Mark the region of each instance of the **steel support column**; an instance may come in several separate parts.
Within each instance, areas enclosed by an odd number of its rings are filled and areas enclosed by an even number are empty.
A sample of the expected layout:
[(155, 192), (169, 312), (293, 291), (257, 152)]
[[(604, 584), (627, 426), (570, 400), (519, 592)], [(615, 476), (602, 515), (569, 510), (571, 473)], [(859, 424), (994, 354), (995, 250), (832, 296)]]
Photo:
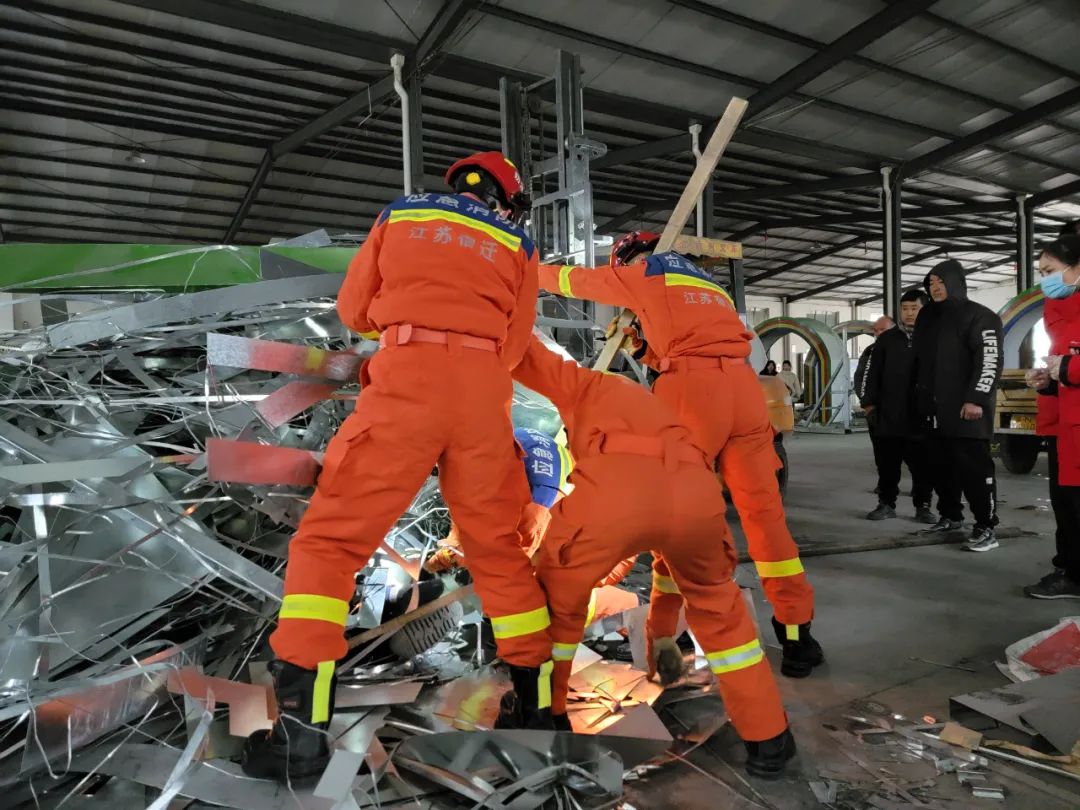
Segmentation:
[(529, 179), (531, 175), (529, 171), (527, 122), (523, 113), (525, 105), (522, 83), (502, 77), (499, 84), (500, 104), (501, 137), (502, 151), (517, 167), (527, 190), (530, 186)]
[(702, 235), (710, 238), (714, 236), (716, 231), (716, 218), (715, 201), (716, 193), (715, 180), (712, 180), (707, 186), (705, 191), (702, 196), (703, 226), (704, 224)]
[[(790, 332), (786, 332), (782, 338), (782, 344), (783, 360), (791, 360), (791, 341)], [(788, 296), (785, 295), (780, 297), (781, 309), (781, 317), (790, 317), (790, 301)]]
[(1015, 218), (1016, 238), (1016, 251), (1015, 256), (1017, 293), (1019, 294), (1033, 287), (1035, 283), (1034, 274), (1034, 208), (1031, 199), (1028, 195), (1021, 194), (1016, 197), (1016, 214)]
[(745, 322), (746, 311), (745, 280), (742, 259), (733, 259), (729, 261), (730, 269), (730, 288), (732, 297), (736, 310)]
[(410, 172), (411, 187), (415, 193), (425, 192), (425, 175), (422, 115), (422, 93), (421, 89), (422, 77), (418, 71), (413, 71), (406, 83), (406, 87), (409, 103)]
[(882, 225), (883, 257), (883, 287), (884, 313), (897, 319), (900, 294), (902, 258), (901, 252), (902, 238), (902, 224), (901, 203), (903, 179), (900, 171), (892, 167), (882, 167)]

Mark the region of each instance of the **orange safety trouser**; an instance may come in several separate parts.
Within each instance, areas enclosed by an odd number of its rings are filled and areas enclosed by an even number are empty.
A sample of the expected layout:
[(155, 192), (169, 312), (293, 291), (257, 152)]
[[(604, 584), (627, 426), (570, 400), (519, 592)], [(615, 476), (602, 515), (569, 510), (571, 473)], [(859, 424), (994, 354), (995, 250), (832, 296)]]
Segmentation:
[[(674, 408), (722, 477), (740, 517), (749, 550), (778, 621), (795, 633), (795, 626), (811, 621), (814, 612), (813, 591), (805, 574), (796, 544), (788, 528), (776, 475), (780, 463), (773, 447), (773, 434), (764, 393), (754, 371), (741, 359), (676, 358), (654, 384), (654, 393)], [(678, 595), (665, 597), (678, 602)]]
[(571, 662), (582, 635), (592, 587), (622, 559), (647, 550), (662, 554), (687, 601), (687, 620), (707, 655), (734, 727), (745, 741), (759, 741), (779, 735), (788, 725), (777, 686), (737, 586), (731, 578), (736, 560), (724, 516), (723, 497), (714, 475), (701, 463), (682, 463), (669, 470), (662, 459), (624, 453), (611, 453), (577, 459), (575, 490), (552, 508), (552, 521), (539, 556), (537, 574), (550, 602), (553, 646), (552, 712), (566, 713)]
[(442, 493), (461, 532), (462, 542), (484, 610), (492, 619), (501, 658), (522, 667), (537, 667), (550, 660), (549, 618), (545, 597), (534, 577), (532, 565), (521, 548), (516, 528), (529, 492), (524, 471), (516, 453), (509, 414), (512, 391), (511, 377), (495, 352), (453, 346), (419, 343), (381, 349), (364, 370), (371, 380), (360, 392), (355, 409), (329, 444), (317, 489), (290, 547), (279, 625), (269, 640), (277, 657), (309, 669), (343, 657), (347, 649), (342, 633), (354, 589), (354, 576), (368, 561), (437, 462)]

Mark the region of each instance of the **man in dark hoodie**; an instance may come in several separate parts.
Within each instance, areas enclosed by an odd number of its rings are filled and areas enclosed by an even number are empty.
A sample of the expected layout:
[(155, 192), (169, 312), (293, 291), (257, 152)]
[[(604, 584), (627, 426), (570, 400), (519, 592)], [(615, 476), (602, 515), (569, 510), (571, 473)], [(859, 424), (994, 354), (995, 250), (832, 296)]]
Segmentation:
[(896, 517), (896, 506), (903, 463), (907, 463), (912, 479), (912, 494), (918, 522), (936, 523), (931, 510), (932, 487), (925, 440), (917, 434), (911, 406), (912, 399), (914, 356), (912, 337), (919, 313), (930, 300), (922, 290), (913, 287), (901, 296), (899, 322), (879, 336), (874, 344), (858, 394), (872, 431), (874, 453), (878, 474), (878, 506), (866, 516), (870, 520), (882, 520)]
[(968, 299), (963, 267), (955, 259), (937, 263), (923, 282), (933, 302), (920, 313), (914, 332), (916, 411), (929, 435), (928, 448), (934, 489), (938, 492), (940, 519), (928, 532), (952, 531), (963, 527), (962, 492), (976, 521), (972, 532), (963, 549), (976, 552), (988, 551), (999, 546), (993, 530), (996, 525), (996, 478), (989, 444), (994, 430), (995, 389), (1002, 373), (1002, 322), (995, 312)]

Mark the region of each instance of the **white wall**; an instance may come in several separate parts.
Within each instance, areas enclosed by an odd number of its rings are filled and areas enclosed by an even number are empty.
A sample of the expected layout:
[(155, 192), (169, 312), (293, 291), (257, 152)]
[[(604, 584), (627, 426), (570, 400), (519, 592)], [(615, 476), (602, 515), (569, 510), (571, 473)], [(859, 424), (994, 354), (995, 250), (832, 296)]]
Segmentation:
[[(36, 295), (25, 293), (0, 293), (0, 331), (6, 330), (10, 331), (19, 330), (24, 328), (33, 329), (42, 326), (43, 321), (40, 303)], [(12, 305), (12, 301), (20, 302)]]
[(1014, 281), (1004, 284), (995, 286), (969, 290), (969, 298), (997, 312), (1011, 299), (1016, 296), (1016, 286)]

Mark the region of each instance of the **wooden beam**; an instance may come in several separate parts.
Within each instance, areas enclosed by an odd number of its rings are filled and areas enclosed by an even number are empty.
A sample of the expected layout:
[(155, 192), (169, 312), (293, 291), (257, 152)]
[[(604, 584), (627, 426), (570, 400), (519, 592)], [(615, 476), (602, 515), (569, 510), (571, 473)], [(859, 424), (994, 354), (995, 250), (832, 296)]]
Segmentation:
[[(710, 182), (715, 168), (731, 140), (748, 106), (747, 101), (737, 97), (733, 97), (713, 132), (662, 233), (654, 252), (660, 253), (670, 251), (685, 227), (703, 192)], [(624, 343), (623, 330), (629, 326), (634, 318), (634, 312), (625, 308), (618, 317), (614, 334), (607, 341), (593, 365), (594, 369), (603, 371), (607, 369)]]

